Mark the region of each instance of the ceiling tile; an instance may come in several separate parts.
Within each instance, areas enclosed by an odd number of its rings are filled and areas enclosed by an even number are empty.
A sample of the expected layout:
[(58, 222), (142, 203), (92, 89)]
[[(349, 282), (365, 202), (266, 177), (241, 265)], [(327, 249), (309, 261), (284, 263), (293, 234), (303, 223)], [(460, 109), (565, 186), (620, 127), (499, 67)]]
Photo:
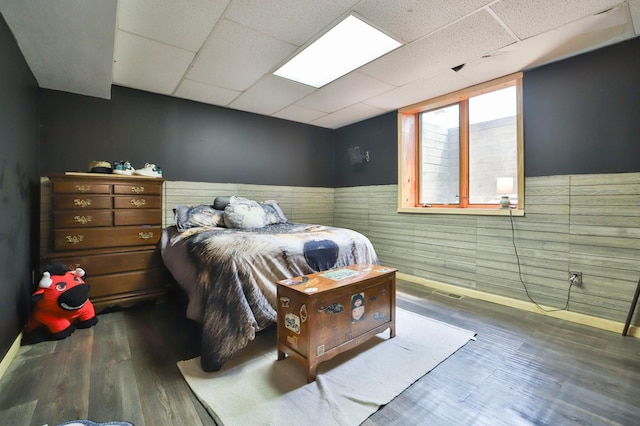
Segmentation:
[(267, 75), (250, 88), (244, 92), (228, 106), (232, 108), (268, 115), (272, 114), (312, 92), (314, 88), (288, 80), (271, 75)]
[(323, 127), (332, 128), (337, 128), (360, 121), (366, 118), (370, 118), (385, 113), (386, 111), (372, 106), (359, 103), (360, 104), (355, 104), (336, 112), (332, 113), (313, 121), (311, 124)]
[(216, 27), (199, 54), (187, 76), (189, 79), (225, 88), (242, 91), (248, 88), (266, 73), (270, 71), (297, 48), (291, 44), (270, 37), (231, 21), (223, 19)]
[(447, 68), (451, 68), (478, 58), (485, 54), (492, 52), (515, 41), (507, 31), (485, 10), (481, 11), (465, 18), (431, 35), (409, 45), (400, 48), (373, 62), (362, 67), (359, 71), (396, 86), (401, 86)]
[(367, 100), (366, 104), (385, 110), (390, 110), (397, 109), (430, 99), (448, 93), (461, 89), (468, 86), (468, 81), (463, 78), (457, 73), (449, 69), (447, 69), (427, 78), (421, 79), (407, 85), (398, 88)]
[(204, 84), (202, 83), (186, 79), (183, 79), (174, 95), (178, 97), (195, 100), (200, 102), (222, 106), (226, 106), (241, 94), (241, 92)]
[(398, 37), (407, 42), (412, 42), (441, 28), (473, 12), (477, 9), (495, 1), (493, 0), (450, 0), (446, 1), (438, 0), (396, 0), (392, 1), (384, 0), (363, 0), (355, 6), (356, 11), (373, 24), (384, 29), (392, 36)]
[(309, 123), (313, 121), (318, 119), (326, 114), (326, 113), (319, 111), (298, 106), (299, 105), (292, 104), (285, 108), (272, 115), (275, 117), (303, 123)]
[(40, 87), (109, 99), (111, 95), (112, 65), (117, 8), (117, 0), (106, 0), (101, 2), (67, 1), (63, 7), (56, 7), (45, 1), (28, 1), (2, 0), (0, 4), (2, 16), (10, 28), (30, 68)]
[(532, 36), (558, 27), (583, 17), (597, 13), (620, 4), (621, 0), (539, 0), (533, 1), (511, 0), (502, 0), (490, 7), (503, 22), (522, 40)]
[(486, 57), (467, 64), (458, 74), (469, 80), (470, 85), (478, 84), (514, 72), (528, 69), (596, 48), (600, 46), (621, 41), (630, 37), (633, 31), (627, 19), (627, 12), (626, 5), (622, 5), (606, 12), (580, 19), (555, 30), (532, 37), (499, 50)]
[(640, 35), (640, 0), (629, 0), (629, 5), (632, 18), (635, 32), (636, 35)]
[(335, 21), (340, 16), (345, 15), (358, 0), (262, 0), (258, 1), (252, 0), (233, 0), (226, 14), (227, 18), (265, 34), (298, 46), (302, 45), (322, 31)]
[(113, 69), (114, 73), (114, 83), (125, 86), (162, 94), (172, 94), (194, 57), (194, 53), (144, 38), (122, 31), (117, 31), (116, 44)]
[[(324, 127), (335, 128), (517, 71), (537, 66), (634, 37), (640, 30), (640, 0), (258, 0), (108, 0), (94, 1), (0, 0), (0, 10), (40, 86), (84, 95), (110, 98), (112, 84), (263, 114)], [(409, 43), (318, 90), (274, 77), (270, 74), (287, 59), (352, 10), (370, 23)], [(466, 65), (456, 73), (451, 68), (462, 64)]]
[(227, 6), (230, 0), (213, 1), (209, 0), (156, 0), (152, 1), (144, 0), (119, 0), (118, 21), (118, 28), (133, 33), (173, 46), (192, 51), (196, 53)]
[(329, 113), (333, 112), (390, 90), (395, 87), (370, 77), (361, 73), (354, 72), (348, 74), (316, 91), (298, 102), (295, 103), (300, 106)]

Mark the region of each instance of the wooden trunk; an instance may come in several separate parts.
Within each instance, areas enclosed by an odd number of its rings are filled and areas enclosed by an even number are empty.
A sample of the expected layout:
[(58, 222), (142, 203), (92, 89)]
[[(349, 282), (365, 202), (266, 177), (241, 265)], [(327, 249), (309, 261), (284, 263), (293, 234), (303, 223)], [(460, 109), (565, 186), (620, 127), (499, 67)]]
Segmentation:
[(348, 267), (277, 281), (278, 303), (277, 317), (278, 351), (278, 359), (284, 359), (287, 354), (302, 363), (307, 367), (307, 382), (314, 382), (318, 364), (360, 344), (390, 327), (390, 337), (395, 337), (395, 308), (396, 288), (395, 277), (396, 269), (375, 265), (354, 265)]

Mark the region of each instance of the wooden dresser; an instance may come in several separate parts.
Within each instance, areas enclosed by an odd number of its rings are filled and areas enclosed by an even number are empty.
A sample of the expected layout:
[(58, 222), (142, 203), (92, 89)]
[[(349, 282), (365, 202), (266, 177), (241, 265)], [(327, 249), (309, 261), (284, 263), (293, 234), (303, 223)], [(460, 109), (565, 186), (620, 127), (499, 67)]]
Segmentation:
[(51, 187), (51, 232), (49, 246), (43, 260), (62, 262), (71, 269), (79, 266), (87, 272), (86, 282), (91, 286), (90, 298), (97, 311), (112, 306), (129, 306), (144, 299), (159, 298), (165, 296), (167, 279), (160, 255), (158, 244), (161, 236), (163, 179), (105, 174), (69, 173), (49, 176)]

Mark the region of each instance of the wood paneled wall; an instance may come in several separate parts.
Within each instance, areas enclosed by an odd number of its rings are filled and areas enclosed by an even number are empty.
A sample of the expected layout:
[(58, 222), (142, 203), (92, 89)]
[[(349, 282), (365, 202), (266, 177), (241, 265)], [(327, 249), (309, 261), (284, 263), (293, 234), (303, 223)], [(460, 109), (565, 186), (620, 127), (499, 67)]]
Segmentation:
[[(640, 274), (640, 173), (552, 176), (527, 178), (525, 183), (526, 211), (525, 217), (480, 216), (396, 213), (397, 185), (343, 188), (335, 189), (335, 225), (353, 228), (367, 235), (374, 245), (383, 264), (399, 268), (400, 272), (438, 282), (521, 300), (528, 301), (524, 286), (537, 303), (552, 308), (564, 308), (567, 299), (569, 271), (583, 272), (583, 286), (571, 288), (569, 311), (619, 322), (625, 321)], [(636, 313), (633, 324), (639, 324), (640, 313)]]
[[(640, 173), (598, 175), (571, 175), (527, 178), (525, 183), (526, 211), (525, 217), (397, 214), (397, 185), (388, 185), (340, 188), (319, 188), (171, 181), (165, 181), (164, 226), (172, 225), (174, 221), (173, 208), (180, 204), (212, 204), (215, 196), (236, 195), (259, 200), (276, 199), (291, 221), (341, 226), (357, 230), (370, 238), (383, 264), (399, 268), (401, 273), (432, 281), (529, 302), (524, 286), (536, 303), (553, 308), (563, 308), (567, 299), (569, 270), (583, 272), (583, 286), (571, 288), (569, 311), (621, 323), (625, 321), (640, 274)], [(43, 177), (41, 203), (41, 253), (45, 253), (48, 242), (50, 203), (48, 179)], [(640, 311), (631, 324), (640, 325)]]
[(178, 205), (196, 205), (201, 204), (212, 205), (216, 196), (228, 196), (235, 195), (259, 201), (270, 200), (277, 200), (288, 219), (295, 222), (333, 225), (334, 203), (334, 189), (317, 187), (301, 187), (214, 183), (179, 181), (165, 181), (164, 225), (175, 225), (173, 209)]

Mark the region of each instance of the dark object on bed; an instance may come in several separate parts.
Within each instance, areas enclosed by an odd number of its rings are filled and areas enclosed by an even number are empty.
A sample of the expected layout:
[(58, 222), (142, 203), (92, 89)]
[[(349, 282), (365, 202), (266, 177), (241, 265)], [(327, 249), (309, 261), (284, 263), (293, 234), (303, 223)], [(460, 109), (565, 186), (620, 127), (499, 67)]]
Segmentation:
[(234, 229), (213, 226), (192, 228), (179, 232), (175, 225), (164, 229), (161, 245), (163, 261), (176, 280), (188, 295), (187, 316), (202, 324), (201, 364), (204, 371), (217, 371), (235, 353), (255, 337), (255, 333), (264, 329), (276, 322), (276, 281), (328, 269), (360, 263), (379, 263), (371, 242), (363, 235), (353, 230), (317, 225), (292, 223), (287, 221), (258, 228)]

